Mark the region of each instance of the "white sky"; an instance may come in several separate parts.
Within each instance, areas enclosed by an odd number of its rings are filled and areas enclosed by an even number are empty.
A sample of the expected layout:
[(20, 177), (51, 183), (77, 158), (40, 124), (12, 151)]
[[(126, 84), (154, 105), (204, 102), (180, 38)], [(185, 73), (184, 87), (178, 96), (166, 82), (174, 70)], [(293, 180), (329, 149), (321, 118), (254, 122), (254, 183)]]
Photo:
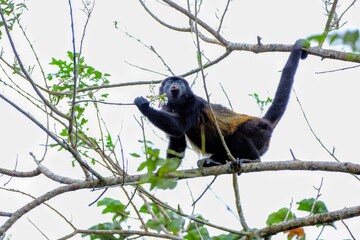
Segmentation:
[[(148, 16), (137, 1), (109, 1), (97, 1), (86, 36), (83, 54), (87, 63), (101, 71), (111, 74), (111, 83), (158, 79), (163, 77), (129, 66), (125, 61), (156, 71), (168, 74), (158, 58), (114, 26), (113, 22), (118, 21), (121, 28), (157, 50), (178, 75), (196, 67), (196, 52), (191, 35), (165, 29)], [(294, 86), (313, 128), (328, 148), (336, 147), (336, 156), (342, 161), (359, 162), (357, 153), (360, 115), (358, 111), (359, 69), (355, 69), (327, 74), (315, 74), (315, 72), (348, 67), (356, 64), (310, 57), (300, 63)], [(280, 208), (289, 206), (292, 201), (294, 210), (300, 218), (303, 213), (295, 210), (295, 202), (316, 196), (316, 187), (323, 181), (320, 200), (324, 201), (330, 211), (360, 204), (359, 182), (353, 176), (335, 173), (294, 171), (281, 171), (244, 174), (239, 177), (240, 190), (245, 216), (250, 227), (264, 228), (267, 216)], [(225, 38), (237, 42), (255, 43), (257, 35), (261, 35), (263, 43), (277, 43), (292, 44), (297, 39), (320, 33), (324, 27), (326, 20), (321, 0), (279, 1), (232, 1), (223, 29)], [(276, 53), (256, 54), (245, 52), (234, 52), (228, 59), (206, 71), (212, 102), (227, 104), (226, 96), (219, 89), (219, 82), (223, 85), (236, 111), (254, 115), (260, 114), (255, 102), (248, 94), (258, 92), (262, 97), (273, 96), (280, 76), (279, 72), (287, 59), (289, 53)], [(53, 1), (37, 0), (28, 3), (30, 11), (24, 15), (24, 24), (46, 72), (55, 70), (46, 64), (54, 57), (64, 59), (71, 46), (68, 1)], [(34, 152), (38, 157), (42, 157), (45, 134), (33, 124), (5, 103), (0, 101), (3, 114), (0, 130), (2, 137), (0, 141), (3, 151), (0, 167), (13, 169), (18, 157), (18, 170), (29, 170), (35, 167), (28, 152)], [(266, 161), (291, 159), (290, 148), (300, 160), (332, 160), (310, 133), (293, 93), (288, 109), (274, 134), (270, 150), (261, 160)], [(133, 118), (141, 116), (134, 106), (100, 106), (112, 136), (120, 134), (129, 163), (130, 172), (134, 173), (140, 161), (132, 158), (127, 154), (141, 151), (141, 146), (137, 141), (141, 136), (141, 130)], [(235, 210), (231, 179), (230, 175), (220, 177), (197, 205), (195, 211), (216, 224), (240, 229), (240, 224), (226, 208), (225, 203)], [(102, 209), (88, 206), (101, 192), (82, 191), (65, 195), (48, 202), (59, 209), (79, 228), (87, 228), (100, 222), (110, 221), (110, 216), (100, 215)], [(70, 233), (71, 229), (47, 207), (39, 207), (24, 217), (7, 232), (14, 239), (44, 239), (28, 220), (32, 221), (52, 240)], [(187, 185), (192, 189), (192, 193), (196, 198), (213, 178), (204, 178), (178, 182), (178, 187), (170, 191), (156, 191), (157, 195), (173, 206), (180, 204), (185, 212), (190, 213), (192, 200)], [(6, 186), (38, 196), (59, 185), (48, 181), (43, 176), (36, 179), (14, 179)], [(68, 155), (52, 150), (44, 164), (57, 173), (73, 177), (80, 177), (78, 169), (73, 169)], [(138, 95), (149, 95), (148, 86), (111, 89), (110, 101), (129, 103)], [(158, 15), (168, 22), (178, 26), (187, 26), (185, 17), (154, 1), (147, 1), (149, 5)], [(1, 211), (14, 211), (29, 199), (18, 194), (0, 191)], [(226, 1), (214, 1), (208, 3), (204, 1), (202, 18), (217, 27), (215, 13), (216, 5), (223, 7)], [(350, 238), (343, 224), (336, 222), (337, 231), (328, 227), (321, 236), (325, 239), (335, 239)], [(1, 85), (0, 91), (43, 121), (45, 117), (37, 112), (5, 86)], [(345, 15), (346, 24), (343, 29), (357, 29), (360, 23), (360, 15), (357, 5)], [(34, 61), (23, 37), (16, 37), (15, 42), (25, 64), (32, 65)], [(149, 124), (146, 130), (148, 139), (154, 142), (165, 153), (167, 143), (159, 139), (165, 136)], [(74, 4), (77, 38), (79, 42), (85, 17), (79, 10), (82, 6)], [(213, 59), (224, 51), (220, 47), (202, 44), (205, 54)], [(195, 167), (198, 156), (188, 150), (182, 168)], [(358, 218), (345, 221), (355, 236), (360, 236), (360, 222)], [(106, 196), (124, 200), (123, 192), (113, 188)], [(307, 239), (315, 239), (321, 229), (306, 228)], [(194, 88), (195, 93), (204, 97), (203, 85), (198, 81)], [(343, 10), (353, 1), (339, 1)], [(0, 180), (1, 187), (9, 179), (3, 176)], [(280, 234), (273, 239), (284, 239), (286, 235)], [(5, 48), (5, 55), (10, 56), (10, 48)], [(8, 47), (7, 42), (2, 39), (1, 46)], [(89, 118), (94, 122), (92, 126), (96, 128), (96, 119)], [(0, 224), (7, 220), (0, 217)], [(77, 236), (72, 239), (81, 239)]]

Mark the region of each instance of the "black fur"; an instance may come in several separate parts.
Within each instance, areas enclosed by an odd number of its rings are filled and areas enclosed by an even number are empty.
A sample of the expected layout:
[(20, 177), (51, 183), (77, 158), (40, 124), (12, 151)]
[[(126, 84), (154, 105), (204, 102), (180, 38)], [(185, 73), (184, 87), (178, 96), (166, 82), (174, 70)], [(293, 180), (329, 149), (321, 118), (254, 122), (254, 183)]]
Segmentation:
[[(183, 158), (186, 147), (186, 137), (203, 153), (211, 154), (210, 158), (204, 159), (203, 163), (205, 167), (226, 163), (227, 156), (216, 129), (213, 116), (210, 112), (209, 105), (207, 101), (193, 93), (189, 85), (185, 79), (178, 77), (169, 77), (164, 80), (160, 87), (160, 94), (166, 94), (168, 101), (162, 108), (162, 110), (155, 110), (149, 106), (149, 101), (142, 97), (135, 98), (134, 102), (141, 112), (156, 126), (169, 135), (168, 158), (176, 157)], [(281, 78), (272, 104), (263, 118), (259, 118), (236, 113), (218, 104), (211, 104), (213, 110), (225, 141), (232, 155), (238, 159), (245, 159), (256, 160), (268, 150), (270, 140), (273, 130), (285, 112), (290, 95), (294, 78), (300, 58), (305, 59), (308, 53), (303, 48), (306, 40), (298, 40), (293, 47), (289, 57), (282, 72)]]

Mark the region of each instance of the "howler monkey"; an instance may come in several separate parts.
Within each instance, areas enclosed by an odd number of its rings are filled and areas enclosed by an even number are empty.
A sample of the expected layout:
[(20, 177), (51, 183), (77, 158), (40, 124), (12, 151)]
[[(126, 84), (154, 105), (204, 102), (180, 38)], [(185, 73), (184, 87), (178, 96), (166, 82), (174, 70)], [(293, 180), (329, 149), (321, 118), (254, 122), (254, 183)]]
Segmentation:
[[(149, 101), (143, 97), (137, 97), (134, 102), (141, 112), (156, 126), (166, 133), (169, 137), (169, 142), (167, 158), (176, 157), (183, 158), (186, 146), (186, 136), (202, 153), (211, 154), (211, 156), (200, 161), (203, 167), (225, 164), (228, 158), (215, 126), (214, 118), (211, 112), (207, 101), (193, 93), (187, 81), (180, 77), (169, 77), (162, 81), (160, 88), (160, 94), (166, 94), (167, 98), (167, 103), (163, 105), (161, 110), (152, 109), (149, 105)], [(297, 40), (292, 49), (289, 57), (283, 69), (278, 87), (272, 103), (265, 115), (261, 118), (250, 116), (243, 114), (239, 114), (219, 104), (210, 104), (213, 110), (225, 141), (232, 155), (239, 160), (243, 159), (256, 160), (268, 150), (271, 136), (274, 129), (284, 113), (289, 99), (295, 75), (300, 59), (305, 59), (307, 56), (307, 52), (301, 48), (305, 46), (306, 40)]]

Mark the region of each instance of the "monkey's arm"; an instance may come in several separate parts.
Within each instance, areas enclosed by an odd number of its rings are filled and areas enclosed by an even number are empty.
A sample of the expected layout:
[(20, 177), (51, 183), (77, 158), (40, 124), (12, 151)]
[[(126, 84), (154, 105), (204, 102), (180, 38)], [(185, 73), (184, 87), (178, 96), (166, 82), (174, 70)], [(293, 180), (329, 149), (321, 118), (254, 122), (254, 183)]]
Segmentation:
[(177, 114), (170, 113), (165, 111), (161, 111), (154, 109), (149, 105), (149, 101), (143, 97), (137, 97), (134, 101), (135, 104), (141, 112), (144, 115), (157, 127), (171, 136), (178, 137), (182, 137), (189, 128), (188, 120), (180, 118)]

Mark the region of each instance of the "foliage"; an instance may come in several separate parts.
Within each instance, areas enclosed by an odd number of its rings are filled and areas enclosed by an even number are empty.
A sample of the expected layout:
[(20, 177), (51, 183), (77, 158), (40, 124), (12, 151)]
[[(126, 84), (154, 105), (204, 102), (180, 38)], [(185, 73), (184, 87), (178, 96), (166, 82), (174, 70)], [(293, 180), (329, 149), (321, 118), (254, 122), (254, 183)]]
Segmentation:
[[(174, 173), (181, 163), (181, 159), (178, 158), (164, 159), (160, 157), (160, 150), (153, 147), (151, 142), (146, 141), (144, 145), (144, 152), (146, 156), (146, 160), (139, 165), (138, 171), (146, 170), (146, 175), (141, 179), (140, 184), (146, 183), (150, 183), (150, 190), (155, 188), (164, 189), (172, 189), (176, 187), (178, 181), (171, 179), (165, 178), (165, 175), (169, 173)], [(133, 152), (132, 156), (138, 158), (141, 156)]]
[[(185, 218), (174, 212), (163, 208), (154, 203), (146, 203), (138, 209), (139, 212), (145, 214), (145, 219), (147, 219), (144, 227), (151, 229), (159, 233), (161, 231), (165, 229), (175, 235), (181, 231), (184, 235), (184, 239), (191, 240), (196, 240), (200, 239), (209, 240), (213, 239), (218, 240), (231, 240), (240, 239), (240, 236), (231, 233), (229, 234), (223, 234), (216, 236), (210, 236), (208, 230), (203, 224), (194, 221), (190, 221), (187, 225)], [(109, 198), (105, 198), (96, 205), (105, 207), (101, 214), (109, 213), (113, 215), (111, 222), (100, 223), (90, 228), (89, 230), (124, 230), (125, 228), (126, 222), (130, 216), (130, 211), (127, 211), (125, 205), (119, 201)], [(83, 234), (82, 237), (90, 236), (91, 240), (99, 239), (102, 240), (118, 240), (127, 239), (131, 237), (135, 237), (135, 235), (127, 234)], [(200, 215), (195, 215), (194, 217), (201, 220), (205, 219)]]
[[(310, 198), (308, 199), (304, 199), (297, 203), (299, 206), (298, 205), (298, 210), (309, 212), (309, 213), (314, 214), (328, 213), (329, 212), (324, 202), (323, 201), (315, 200), (314, 198)], [(335, 225), (332, 223), (328, 224), (325, 225), (330, 226), (331, 226), (335, 228), (336, 229)], [(323, 225), (316, 225), (318, 227)]]
[[(65, 60), (53, 58), (50, 64), (56, 67), (57, 71), (53, 73), (49, 73), (47, 76), (49, 83), (48, 88), (53, 93), (50, 98), (52, 103), (56, 106), (62, 103), (61, 107), (66, 107), (68, 115), (73, 114), (75, 122), (74, 124), (77, 130), (76, 134), (82, 137), (77, 137), (77, 143), (78, 147), (86, 146), (86, 144), (81, 140), (86, 137), (84, 133), (88, 130), (87, 124), (89, 120), (85, 113), (89, 106), (89, 102), (93, 103), (94, 108), (98, 110), (98, 102), (105, 101), (109, 94), (101, 94), (99, 98), (96, 94), (96, 87), (110, 84), (108, 78), (111, 74), (103, 73), (86, 63), (84, 57), (81, 57), (77, 52), (74, 57), (73, 52), (68, 51), (67, 54), (68, 60)], [(114, 146), (110, 133), (108, 133), (104, 140), (87, 139), (90, 141), (101, 143), (100, 141), (104, 141), (106, 149), (111, 152), (114, 148)], [(69, 141), (70, 138), (69, 127), (65, 126), (60, 132), (60, 135)], [(95, 163), (95, 159), (90, 157), (87, 150), (81, 151), (82, 155), (90, 159), (92, 163)], [(74, 67), (74, 59), (76, 59), (76, 70)], [(76, 89), (75, 93), (75, 78), (77, 80)], [(53, 144), (52, 146), (57, 146), (57, 144)]]
[[(50, 90), (54, 92), (61, 93), (65, 92), (67, 94), (57, 95), (61, 100), (65, 97), (72, 98), (74, 89), (74, 74), (76, 70), (76, 76), (78, 83), (77, 90), (82, 90), (87, 88), (91, 88), (83, 93), (76, 96), (77, 100), (81, 100), (86, 98), (90, 98), (92, 100), (96, 100), (94, 93), (92, 89), (96, 89), (95, 87), (102, 85), (108, 85), (109, 83), (108, 76), (109, 78), (110, 74), (100, 72), (93, 67), (86, 64), (84, 57), (81, 57), (77, 52), (74, 57), (73, 52), (68, 51), (67, 56), (70, 61), (52, 58), (50, 65), (56, 66), (59, 70), (57, 72), (48, 74), (47, 78), (50, 82), (54, 82), (49, 87)], [(108, 94), (103, 94), (99, 100), (99, 101), (103, 101), (107, 98)], [(77, 60), (76, 69), (74, 68), (74, 58), (78, 59)], [(53, 102), (54, 104), (58, 103), (58, 99), (54, 97)]]
[(146, 224), (149, 228), (154, 230), (158, 232), (160, 232), (162, 227), (165, 227), (168, 231), (173, 233), (174, 234), (178, 234), (179, 231), (183, 229), (185, 223), (185, 219), (179, 215), (171, 211), (164, 209), (163, 213), (155, 203), (150, 203), (146, 205), (144, 205), (140, 208), (140, 212), (147, 214), (152, 217), (152, 218), (148, 220)]
[(253, 97), (255, 100), (257, 104), (261, 111), (262, 112), (263, 112), (264, 108), (273, 101), (273, 99), (269, 97), (268, 96), (266, 100), (262, 100), (257, 93), (252, 93), (254, 94), (249, 94), (249, 96)]
[[(8, 27), (9, 31), (11, 31), (12, 30), (14, 25), (20, 18), (22, 14), (26, 9), (27, 11), (27, 5), (26, 7), (25, 3), (19, 3), (15, 4), (14, 1), (10, 0), (1, 0), (1, 8), (4, 15), (4, 17), (9, 17), (6, 19), (6, 23)], [(4, 24), (0, 19), (0, 27), (1, 29), (4, 25)], [(0, 31), (0, 40), (2, 37), (3, 33), (4, 32)]]
[[(96, 206), (103, 206), (105, 207), (101, 214), (104, 214), (109, 213), (113, 215), (112, 220), (112, 222), (100, 223), (96, 225), (88, 229), (90, 230), (122, 230), (123, 228), (121, 225), (126, 223), (126, 221), (128, 218), (130, 213), (124, 208), (127, 207), (118, 200), (116, 200), (109, 198), (104, 198), (104, 199), (98, 202)], [(131, 235), (122, 234), (118, 236), (114, 235), (94, 234), (83, 234), (82, 237), (89, 236), (91, 240), (99, 239), (100, 240), (121, 240), (126, 239), (126, 238)]]
[[(322, 201), (317, 200), (313, 198), (307, 198), (309, 199), (304, 199), (299, 202), (296, 203), (300, 206), (298, 206), (297, 210), (308, 212), (310, 214), (318, 214), (325, 213), (329, 212), (324, 202)], [(291, 211), (291, 209), (284, 207), (275, 212), (270, 214), (267, 219), (266, 224), (269, 226), (273, 224), (284, 222), (290, 220), (296, 219), (296, 218), (295, 214)], [(297, 228), (284, 232), (288, 234), (288, 239), (290, 240), (294, 238), (295, 237), (300, 240), (304, 240), (306, 235), (304, 229), (302, 228)], [(334, 224), (327, 224), (325, 225), (316, 225), (317, 227), (322, 226), (331, 226), (335, 228)]]
[(161, 105), (166, 104), (167, 98), (166, 99), (166, 94), (159, 95), (155, 89), (155, 85), (150, 83), (149, 88), (151, 95), (147, 96), (152, 106), (154, 107), (156, 102), (158, 102), (158, 106), (160, 107)]
[[(359, 30), (347, 30), (343, 32), (334, 32), (327, 35), (326, 38), (329, 42), (330, 45), (339, 45), (343, 47), (348, 47), (354, 52), (359, 52), (360, 50), (360, 45)], [(323, 41), (324, 35), (322, 34), (317, 34), (319, 35), (314, 35), (309, 37), (308, 40), (311, 41), (319, 42)]]

